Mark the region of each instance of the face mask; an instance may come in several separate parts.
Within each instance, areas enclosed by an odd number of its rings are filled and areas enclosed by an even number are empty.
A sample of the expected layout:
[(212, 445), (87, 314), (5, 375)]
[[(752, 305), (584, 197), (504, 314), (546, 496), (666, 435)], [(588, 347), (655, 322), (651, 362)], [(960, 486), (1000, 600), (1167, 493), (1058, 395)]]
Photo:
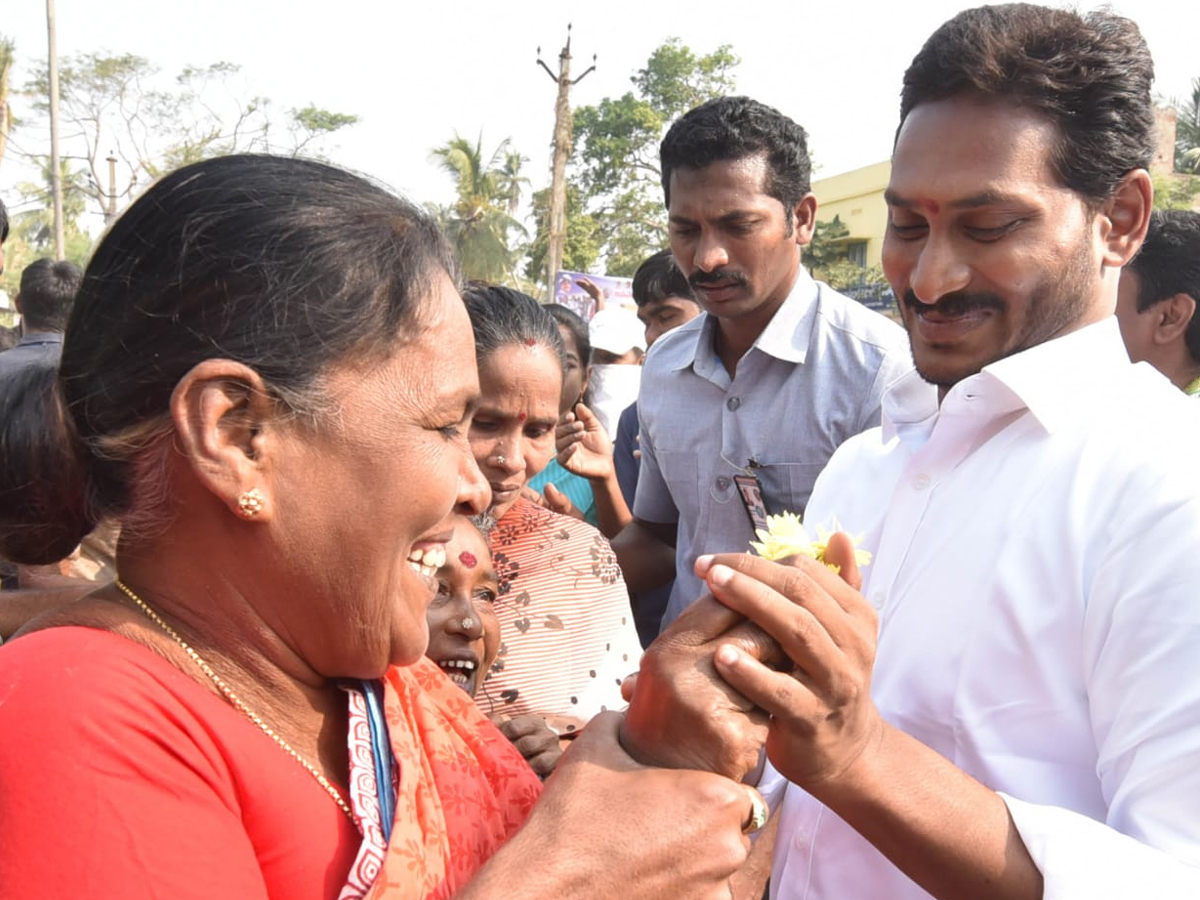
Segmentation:
[(615, 439), (619, 416), (628, 406), (637, 400), (642, 367), (638, 365), (619, 364), (615, 365), (594, 365), (591, 370), (586, 403), (603, 425), (610, 438)]

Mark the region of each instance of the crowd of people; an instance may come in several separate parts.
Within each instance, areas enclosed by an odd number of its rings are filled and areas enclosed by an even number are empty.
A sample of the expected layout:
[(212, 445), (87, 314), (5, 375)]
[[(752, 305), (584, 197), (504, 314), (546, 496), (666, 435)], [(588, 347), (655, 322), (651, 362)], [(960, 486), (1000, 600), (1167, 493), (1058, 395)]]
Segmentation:
[[(360, 176), (319, 161), (244, 154), (192, 163), (156, 181), (104, 234), (84, 269), (40, 259), (21, 273), (21, 339), (0, 361), (0, 893), (12, 897), (463, 898), (500, 896), (614, 898), (1106, 898), (1200, 896), (1200, 488), (1186, 458), (1200, 440), (1200, 212), (1153, 212), (1153, 61), (1132, 20), (1017, 3), (962, 11), (928, 38), (904, 76), (889, 186), (883, 262), (903, 326), (814, 281), (802, 262), (817, 221), (804, 128), (750, 97), (718, 97), (672, 122), (660, 146), (668, 232), (633, 277), (634, 310), (597, 302), (591, 321), (505, 285), (461, 281), (450, 245), (424, 210)], [(794, 541), (781, 560), (750, 553), (766, 536)], [(801, 516), (811, 533), (777, 534), (784, 512)]]

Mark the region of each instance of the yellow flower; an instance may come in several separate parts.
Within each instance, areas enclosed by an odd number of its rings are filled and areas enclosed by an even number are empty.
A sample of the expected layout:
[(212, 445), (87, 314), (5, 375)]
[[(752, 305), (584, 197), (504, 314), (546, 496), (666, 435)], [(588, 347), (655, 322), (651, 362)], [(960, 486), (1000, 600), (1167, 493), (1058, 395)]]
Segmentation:
[(799, 516), (790, 512), (767, 516), (768, 530), (756, 529), (756, 535), (760, 540), (750, 542), (751, 546), (758, 555), (769, 560), (777, 560), (796, 555), (815, 556), (811, 538), (804, 527)]
[[(826, 561), (825, 556), (829, 539), (833, 533), (842, 529), (835, 518), (830, 529), (818, 525), (818, 539), (813, 541), (803, 525), (799, 516), (789, 511), (778, 515), (768, 516), (768, 530), (756, 529), (758, 541), (750, 541), (751, 548), (760, 556), (769, 560), (778, 560), (797, 555), (809, 556), (823, 563), (837, 573), (839, 567)], [(860, 566), (868, 565), (872, 558), (869, 552), (857, 548), (863, 537), (856, 536), (851, 538), (855, 546), (855, 561)]]
[[(826, 561), (825, 556), (827, 549), (828, 542), (833, 533), (843, 530), (835, 517), (830, 528), (826, 528), (822, 526), (817, 526), (818, 538), (812, 545), (814, 558), (823, 563), (835, 572), (840, 571), (840, 567)], [(862, 543), (862, 535), (850, 536), (854, 547), (855, 561), (859, 567), (870, 564), (873, 555), (868, 551), (859, 549), (858, 545)]]

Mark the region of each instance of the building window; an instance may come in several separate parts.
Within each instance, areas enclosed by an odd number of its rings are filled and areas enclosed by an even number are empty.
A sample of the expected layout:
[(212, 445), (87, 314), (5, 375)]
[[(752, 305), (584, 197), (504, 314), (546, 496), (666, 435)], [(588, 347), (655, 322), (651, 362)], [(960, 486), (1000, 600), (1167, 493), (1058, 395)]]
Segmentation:
[(866, 268), (867, 264), (867, 241), (855, 241), (847, 244), (847, 260), (862, 268)]

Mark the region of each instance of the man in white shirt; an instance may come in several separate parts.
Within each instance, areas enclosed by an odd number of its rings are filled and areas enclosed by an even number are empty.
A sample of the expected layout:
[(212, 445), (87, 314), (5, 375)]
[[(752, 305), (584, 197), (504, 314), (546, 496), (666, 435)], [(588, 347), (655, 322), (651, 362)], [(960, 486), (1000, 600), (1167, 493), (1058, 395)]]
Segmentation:
[[(846, 582), (808, 558), (794, 568), (743, 555), (699, 558), (696, 569), (724, 606), (746, 616), (776, 642), (731, 640), (719, 609), (698, 607), (645, 656), (622, 738), (644, 761), (739, 771), (763, 733), (772, 767), (759, 786), (781, 815), (771, 887), (773, 898), (860, 900), (935, 898), (1200, 898), (1200, 486), (1189, 458), (1200, 440), (1200, 424), (1187, 399), (1148, 367), (1129, 363), (1113, 314), (1120, 272), (1145, 237), (1153, 190), (1146, 170), (1154, 147), (1150, 55), (1134, 23), (1113, 15), (1014, 5), (966, 10), (934, 33), (906, 73), (891, 177), (883, 265), (899, 299), (918, 374), (900, 380), (884, 397), (883, 427), (845, 442), (818, 480), (807, 510), (811, 525), (839, 522), (875, 555), (859, 581), (844, 537), (829, 544)], [(704, 688), (705, 666), (721, 677)], [(919, 379), (937, 386), (932, 401)]]
[(1186, 210), (1154, 211), (1142, 249), (1121, 273), (1116, 312), (1123, 338), (1132, 360), (1149, 362), (1189, 396), (1200, 397), (1200, 318), (1195, 315), (1200, 296), (1200, 212)]

